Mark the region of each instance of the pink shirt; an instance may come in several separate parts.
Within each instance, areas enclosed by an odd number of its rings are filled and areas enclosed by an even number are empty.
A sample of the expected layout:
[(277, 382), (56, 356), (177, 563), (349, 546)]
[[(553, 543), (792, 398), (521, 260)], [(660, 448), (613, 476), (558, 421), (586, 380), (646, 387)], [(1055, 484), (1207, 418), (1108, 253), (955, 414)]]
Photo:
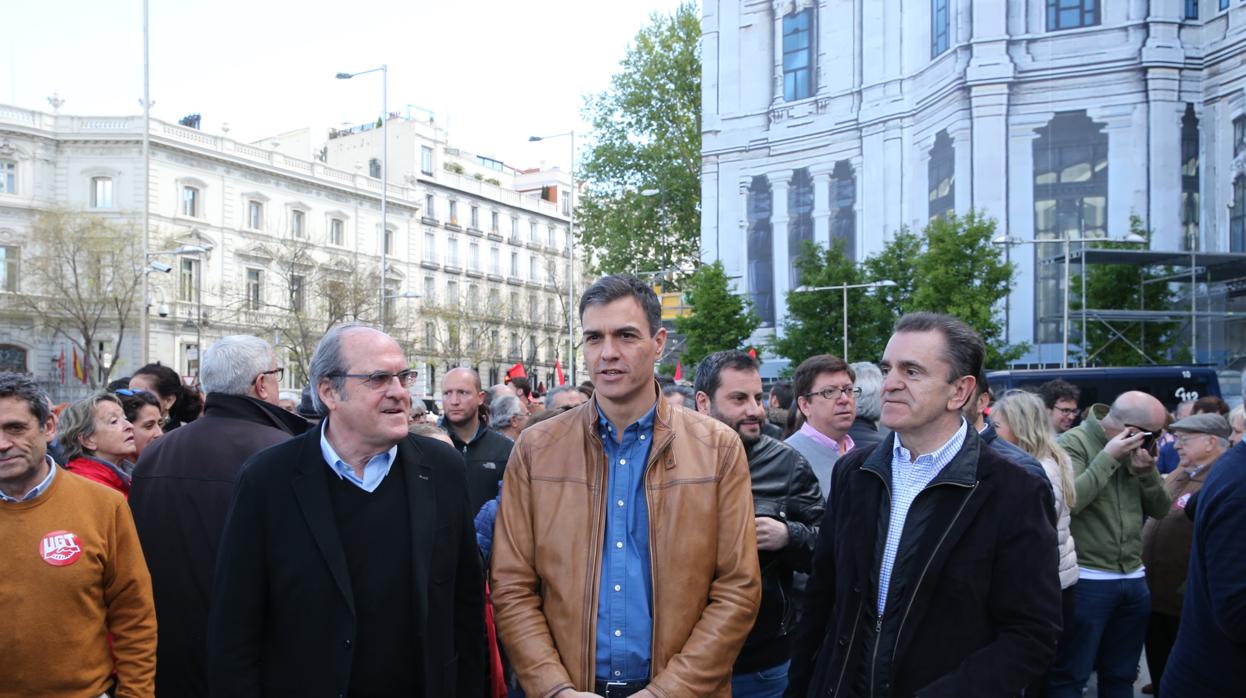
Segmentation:
[(845, 455), (853, 449), (855, 444), (850, 435), (845, 434), (842, 440), (838, 442), (814, 428), (807, 420), (802, 426), (798, 432), (804, 435), (825, 447), (834, 449), (840, 456)]

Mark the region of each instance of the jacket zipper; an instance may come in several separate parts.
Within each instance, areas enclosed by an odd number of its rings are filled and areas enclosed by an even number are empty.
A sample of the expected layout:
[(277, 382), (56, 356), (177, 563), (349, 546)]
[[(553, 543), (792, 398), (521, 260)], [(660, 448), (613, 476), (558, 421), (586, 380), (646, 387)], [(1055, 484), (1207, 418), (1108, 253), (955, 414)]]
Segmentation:
[(846, 673), (846, 669), (852, 649), (855, 643), (855, 636), (860, 623), (860, 614), (864, 601), (864, 595), (861, 596), (856, 613), (853, 628), (849, 638), (848, 644), (844, 654), (844, 661), (835, 685), (831, 692), (827, 695), (832, 695), (838, 693), (844, 677)]
[[(886, 608), (886, 600), (883, 598), (883, 611), (879, 613), (875, 628), (876, 637), (875, 646), (872, 653), (870, 671), (870, 687), (869, 691), (871, 698), (873, 697), (874, 692), (876, 669), (876, 662), (881, 639), (881, 631), (883, 618)], [(874, 473), (882, 482), (886, 496), (890, 517), (891, 496), (890, 487), (885, 478), (880, 476)]]
[[(943, 483), (937, 486), (948, 486), (963, 487), (969, 490), (953, 518), (949, 523), (928, 559), (911, 593), (899, 626), (897, 631), (895, 645), (892, 650), (893, 658), (909, 614), (917, 593), (935, 556), (959, 518), (976, 489), (979, 483), (975, 482), (972, 486), (955, 483)], [(923, 491), (932, 488), (926, 487)]]

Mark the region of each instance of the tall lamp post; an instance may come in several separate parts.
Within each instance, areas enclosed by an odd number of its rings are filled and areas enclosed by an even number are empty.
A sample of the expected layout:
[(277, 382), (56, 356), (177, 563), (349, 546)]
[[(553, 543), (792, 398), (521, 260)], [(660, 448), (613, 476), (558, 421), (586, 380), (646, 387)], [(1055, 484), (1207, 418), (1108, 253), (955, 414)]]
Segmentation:
[(378, 295), (379, 303), (379, 328), (385, 331), (385, 316), (384, 309), (386, 297), (387, 255), (388, 232), (387, 225), (387, 198), (388, 190), (387, 167), (387, 122), (388, 118), (387, 99), (387, 64), (382, 64), (380, 67), (352, 73), (338, 72), (335, 77), (341, 80), (347, 80), (357, 76), (380, 71), (382, 78), (382, 105), (380, 135), (382, 143), (381, 172), (381, 188), (380, 279)]
[(841, 358), (846, 362), (848, 358), (848, 296), (847, 292), (849, 289), (866, 288), (893, 287), (897, 285), (893, 280), (880, 280), (874, 282), (855, 284), (848, 284), (812, 287), (804, 285), (795, 288), (792, 292), (802, 293), (837, 290), (842, 291), (843, 305), (843, 319), (842, 338), (843, 354)]
[[(1062, 348), (1061, 369), (1068, 368), (1069, 324), (1070, 304), (1069, 299), (1071, 282), (1070, 277), (1070, 246), (1074, 243), (1083, 244), (1091, 242), (1123, 242), (1137, 244), (1146, 244), (1147, 238), (1131, 233), (1123, 236), (1109, 237), (1074, 237), (1066, 236), (1058, 240), (1026, 240), (1005, 235), (998, 236), (992, 240), (992, 244), (1005, 246), (1007, 249), (1014, 245), (1039, 245), (1061, 242), (1063, 250), (1063, 264), (1062, 283), (1063, 293), (1062, 316)], [(1082, 276), (1083, 289), (1082, 298), (1083, 321), (1085, 317), (1085, 272)], [(1083, 325), (1081, 342), (1085, 343), (1085, 330)]]
[(577, 376), (574, 347), (574, 316), (575, 312), (574, 279), (574, 235), (576, 182), (575, 175), (575, 130), (544, 136), (529, 136), (529, 142), (536, 142), (560, 137), (569, 136), (571, 145), (570, 156), (570, 198), (569, 205), (567, 294), (568, 298), (567, 308), (568, 346), (568, 353), (570, 368), (571, 382), (574, 386), (577, 382)]

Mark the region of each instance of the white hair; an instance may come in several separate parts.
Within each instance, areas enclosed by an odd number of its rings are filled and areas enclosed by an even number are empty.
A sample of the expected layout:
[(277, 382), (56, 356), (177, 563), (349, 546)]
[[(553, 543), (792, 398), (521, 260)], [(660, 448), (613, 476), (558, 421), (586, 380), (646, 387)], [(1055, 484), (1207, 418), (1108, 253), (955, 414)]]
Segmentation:
[(490, 423), (494, 426), (500, 428), (508, 426), (512, 418), (523, 414), (522, 404), (517, 396), (511, 395), (499, 395), (493, 399), (489, 406), (490, 414)]
[(881, 397), (882, 375), (881, 370), (874, 364), (870, 362), (858, 362), (849, 365), (855, 375), (855, 386), (861, 390), (861, 395), (857, 400), (857, 414), (863, 418), (875, 421), (881, 417)]
[(232, 395), (248, 395), (256, 377), (262, 373), (270, 370), (274, 357), (274, 351), (270, 344), (261, 338), (251, 335), (234, 335), (224, 337), (211, 344), (203, 353), (199, 378), (205, 393), (216, 393)]

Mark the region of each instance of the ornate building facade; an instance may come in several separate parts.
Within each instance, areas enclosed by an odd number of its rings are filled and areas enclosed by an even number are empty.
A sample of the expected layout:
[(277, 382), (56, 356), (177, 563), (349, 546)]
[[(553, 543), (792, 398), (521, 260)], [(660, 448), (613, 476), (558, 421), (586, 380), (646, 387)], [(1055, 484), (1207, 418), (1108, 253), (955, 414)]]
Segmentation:
[[(1134, 215), (1152, 232), (1152, 250), (1246, 253), (1246, 20), (1246, 3), (1236, 0), (1025, 0), (994, 2), (965, 0), (705, 0), (703, 21), (703, 257), (722, 260), (764, 320), (757, 341), (783, 328), (786, 292), (797, 285), (791, 259), (803, 241), (842, 242), (853, 259), (864, 260), (902, 228), (920, 230), (934, 216), (978, 210), (997, 220), (997, 233), (1027, 243), (1008, 247), (1019, 273), (1005, 309), (1008, 340), (1033, 347), (1020, 364), (1060, 363), (1063, 295), (1058, 265), (1044, 262), (1060, 252), (1060, 244), (1028, 244), (1050, 239), (1124, 236)], [(1226, 363), (1246, 346), (1246, 324), (1223, 313), (1244, 310), (1229, 282), (1188, 284), (1180, 291), (1200, 305), (1197, 360)]]
[[(382, 230), (378, 139), (368, 126), (332, 133), (328, 145), (316, 150), (304, 130), (249, 144), (184, 125), (152, 120), (150, 134), (150, 257), (138, 264), (146, 269), (151, 293), (137, 308), (113, 357), (117, 324), (101, 323), (102, 360), (117, 359), (113, 377), (127, 375), (142, 362), (139, 311), (147, 309), (147, 355), (193, 377), (200, 347), (225, 334), (256, 333), (280, 347), (286, 387), (300, 388), (310, 350), (332, 322), (356, 319), (376, 324), (383, 294), (386, 330), (399, 338), (420, 375), (414, 392), (439, 397), (440, 379), (449, 368), (466, 364), (480, 370), (483, 380), (496, 382), (514, 362), (522, 361), (539, 382), (551, 383), (556, 360), (567, 366), (568, 209), (559, 197), (571, 184), (559, 170), (523, 171), (450, 147), (444, 132), (416, 120), (393, 115), (387, 120), (390, 160), (387, 209)], [(38, 220), (50, 210), (106, 220), (141, 235), (144, 200), (141, 116), (98, 117), (51, 114), (0, 105), (0, 368), (31, 373), (55, 394), (70, 397), (86, 390), (80, 381), (62, 380), (59, 359), (71, 346), (27, 300), (46, 292), (33, 273), (35, 260), (51, 253), (39, 247)], [(386, 253), (384, 293), (380, 290), (381, 249)]]

